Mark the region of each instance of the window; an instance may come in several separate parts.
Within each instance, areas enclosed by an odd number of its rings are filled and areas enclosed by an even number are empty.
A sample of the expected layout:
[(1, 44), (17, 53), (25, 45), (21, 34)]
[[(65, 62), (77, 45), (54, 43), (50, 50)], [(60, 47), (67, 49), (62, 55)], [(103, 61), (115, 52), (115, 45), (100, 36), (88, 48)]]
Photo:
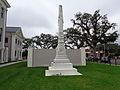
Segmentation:
[(1, 18), (4, 18), (4, 9), (5, 8), (1, 7)]
[(19, 39), (18, 41), (18, 46), (19, 44)]
[(0, 48), (0, 60), (1, 58), (2, 54), (1, 56), (2, 52)]
[(17, 45), (17, 38), (15, 42)]
[(16, 55), (16, 50), (15, 52), (15, 57)]
[(22, 46), (22, 42), (20, 42), (20, 46)]
[(5, 43), (8, 43), (8, 38), (5, 38)]
[(0, 43), (2, 40), (2, 31), (3, 31), (1, 27), (0, 29)]

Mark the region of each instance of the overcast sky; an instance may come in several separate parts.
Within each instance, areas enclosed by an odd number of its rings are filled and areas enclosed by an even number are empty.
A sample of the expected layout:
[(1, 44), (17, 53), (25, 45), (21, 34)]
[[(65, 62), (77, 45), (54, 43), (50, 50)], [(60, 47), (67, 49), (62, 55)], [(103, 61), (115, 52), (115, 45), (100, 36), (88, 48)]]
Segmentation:
[(96, 10), (100, 9), (102, 11), (99, 13), (103, 14), (101, 15), (108, 14), (108, 18), (111, 22), (115, 22), (118, 25), (116, 29), (117, 30), (119, 31), (120, 25), (120, 0), (8, 0), (9, 4), (10, 2), (11, 7), (8, 11), (8, 18), (7, 25), (10, 26), (22, 27), (23, 33), (25, 37), (32, 37), (36, 35), (40, 35), (41, 33), (45, 33), (56, 34), (58, 30), (58, 25), (57, 21), (58, 15), (58, 7), (60, 4), (63, 5), (64, 21), (64, 29), (65, 29), (72, 26), (70, 19), (74, 18), (74, 14), (75, 14), (80, 11), (80, 12), (85, 13), (83, 12), (92, 13)]

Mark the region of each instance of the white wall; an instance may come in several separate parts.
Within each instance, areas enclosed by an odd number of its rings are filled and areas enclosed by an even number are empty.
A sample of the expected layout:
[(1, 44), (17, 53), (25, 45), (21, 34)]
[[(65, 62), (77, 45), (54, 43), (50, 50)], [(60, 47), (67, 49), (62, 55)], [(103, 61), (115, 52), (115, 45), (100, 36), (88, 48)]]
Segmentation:
[[(47, 66), (51, 64), (51, 63), (54, 59), (56, 54), (56, 50), (54, 49), (35, 49), (29, 48), (28, 51), (28, 64), (27, 62), (29, 68), (30, 67), (34, 67), (43, 66)], [(85, 49), (82, 48), (81, 50), (70, 50), (72, 49), (67, 50), (67, 55), (70, 60), (71, 64), (72, 62), (74, 66), (86, 66), (85, 54), (84, 56), (85, 52)], [(82, 50), (82, 54), (81, 52)]]

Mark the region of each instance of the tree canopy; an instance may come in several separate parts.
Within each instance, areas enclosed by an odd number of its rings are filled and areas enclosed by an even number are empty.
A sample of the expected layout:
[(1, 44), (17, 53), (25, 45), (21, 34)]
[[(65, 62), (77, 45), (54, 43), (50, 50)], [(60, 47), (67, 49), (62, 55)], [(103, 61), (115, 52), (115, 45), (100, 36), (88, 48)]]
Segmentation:
[(36, 36), (32, 38), (33, 44), (35, 47), (43, 49), (43, 48), (46, 49), (53, 49), (57, 47), (57, 44), (58, 40), (57, 42), (58, 37), (56, 36), (54, 36), (50, 34), (42, 34), (44, 33), (40, 34), (40, 36)]
[[(84, 42), (87, 46), (91, 47), (96, 53), (96, 48), (97, 44), (102, 43), (100, 44), (105, 44), (109, 42), (113, 42), (117, 40), (115, 39), (117, 39), (119, 35), (118, 34), (116, 30), (115, 32), (116, 23), (110, 23), (108, 20), (107, 15), (102, 15), (100, 14), (100, 10), (96, 10), (94, 13), (94, 14), (87, 13), (83, 13), (83, 14), (79, 12), (80, 13), (75, 14), (75, 19), (70, 20), (73, 22), (73, 28), (70, 28), (72, 31), (73, 29), (75, 30), (70, 33), (68, 37), (70, 37), (72, 33), (77, 32), (78, 36), (76, 37), (81, 38), (80, 40), (82, 44)], [(69, 29), (67, 30), (70, 31)]]
[(79, 48), (84, 46), (84, 40), (83, 42), (81, 34), (77, 29), (71, 28), (66, 29), (68, 30), (64, 30), (65, 40), (65, 44), (66, 48), (75, 49), (81, 49)]

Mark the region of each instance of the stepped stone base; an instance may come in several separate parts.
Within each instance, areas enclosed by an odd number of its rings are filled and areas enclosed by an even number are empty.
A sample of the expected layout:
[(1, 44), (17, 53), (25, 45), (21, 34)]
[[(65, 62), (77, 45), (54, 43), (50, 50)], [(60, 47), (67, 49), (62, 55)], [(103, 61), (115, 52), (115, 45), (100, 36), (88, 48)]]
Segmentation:
[(58, 76), (71, 75), (83, 75), (81, 73), (77, 72), (77, 69), (73, 68), (73, 67), (72, 63), (51, 63), (51, 66), (49, 66), (49, 70), (46, 70), (45, 72), (45, 76)]

